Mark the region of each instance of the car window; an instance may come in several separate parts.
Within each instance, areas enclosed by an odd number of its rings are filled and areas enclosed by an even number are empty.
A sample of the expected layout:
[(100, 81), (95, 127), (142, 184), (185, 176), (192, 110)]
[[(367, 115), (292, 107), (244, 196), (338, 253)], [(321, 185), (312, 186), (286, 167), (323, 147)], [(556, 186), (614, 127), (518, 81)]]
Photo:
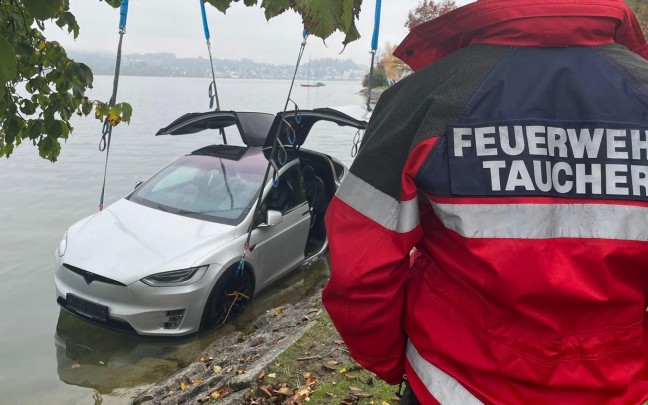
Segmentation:
[(300, 205), (306, 201), (305, 191), (302, 177), (300, 167), (297, 165), (285, 173), (278, 179), (266, 198), (266, 205), (268, 209), (279, 211), (285, 214), (294, 208)]
[(156, 183), (152, 190), (153, 192), (157, 192), (163, 189), (169, 189), (173, 187), (178, 186), (183, 183), (186, 183), (191, 181), (195, 178), (199, 171), (198, 167), (184, 166), (180, 166)]
[(250, 164), (249, 159), (232, 160), (211, 156), (192, 155), (181, 158), (168, 166), (139, 187), (129, 198), (131, 201), (176, 214), (232, 224), (238, 223), (249, 211), (260, 188), (265, 168), (264, 164)]

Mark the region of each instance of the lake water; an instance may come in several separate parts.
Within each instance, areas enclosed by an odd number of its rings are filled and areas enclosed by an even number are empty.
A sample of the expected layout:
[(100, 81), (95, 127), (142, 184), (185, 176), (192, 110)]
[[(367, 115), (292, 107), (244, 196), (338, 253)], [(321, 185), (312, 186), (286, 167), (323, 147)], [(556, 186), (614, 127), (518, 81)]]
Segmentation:
[[(102, 124), (92, 117), (73, 119), (74, 133), (63, 147), (58, 162), (53, 164), (38, 157), (37, 149), (26, 142), (8, 159), (0, 159), (0, 306), (0, 404), (95, 404), (99, 394), (105, 403), (127, 403), (126, 388), (153, 382), (195, 358), (203, 348), (228, 329), (188, 339), (172, 340), (146, 339), (108, 331), (79, 320), (60, 310), (56, 303), (53, 276), (54, 252), (66, 228), (76, 221), (98, 210), (105, 155), (97, 150)], [(113, 132), (106, 190), (106, 205), (128, 194), (138, 180), (144, 180), (171, 160), (202, 146), (219, 142), (216, 137), (200, 134), (171, 137), (154, 137), (157, 130), (185, 113), (208, 110), (207, 79), (142, 77), (121, 77), (117, 101), (129, 101), (135, 109), (131, 125), (119, 124)], [(221, 109), (272, 112), (283, 110), (290, 82), (277, 80), (218, 80)], [(322, 278), (311, 275), (327, 273), (326, 260), (320, 260), (291, 276), (259, 298), (247, 316), (296, 300), (312, 289)], [(291, 98), (303, 109), (321, 107), (362, 106), (365, 100), (358, 94), (361, 84), (352, 82), (328, 82), (325, 87), (309, 88), (295, 87)], [(317, 135), (309, 139), (305, 147), (323, 151), (350, 165), (353, 130), (341, 130), (335, 125), (323, 125)], [(98, 76), (89, 98), (108, 101), (112, 88), (112, 77)], [(234, 140), (234, 133), (229, 133), (228, 140)]]

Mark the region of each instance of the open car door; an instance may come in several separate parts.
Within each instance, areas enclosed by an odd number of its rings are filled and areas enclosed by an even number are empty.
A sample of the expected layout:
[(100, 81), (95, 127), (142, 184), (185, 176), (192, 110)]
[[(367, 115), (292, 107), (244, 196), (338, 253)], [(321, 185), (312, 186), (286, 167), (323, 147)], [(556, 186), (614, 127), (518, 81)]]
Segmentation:
[(301, 147), (304, 143), (315, 123), (322, 121), (326, 121), (335, 123), (340, 126), (348, 126), (362, 130), (366, 129), (367, 122), (363, 120), (359, 120), (337, 110), (330, 108), (319, 108), (311, 110), (295, 110), (278, 113), (275, 118), (265, 142), (264, 149), (271, 148), (275, 139), (278, 137), (282, 144), (286, 146)]
[(210, 112), (196, 113), (189, 113), (182, 116), (174, 121), (166, 127), (159, 130), (155, 135), (182, 135), (198, 133), (205, 130), (222, 129), (233, 126), (236, 126), (244, 144), (250, 147), (260, 147), (264, 146), (270, 129), (275, 119), (274, 114), (255, 112), (215, 111)]

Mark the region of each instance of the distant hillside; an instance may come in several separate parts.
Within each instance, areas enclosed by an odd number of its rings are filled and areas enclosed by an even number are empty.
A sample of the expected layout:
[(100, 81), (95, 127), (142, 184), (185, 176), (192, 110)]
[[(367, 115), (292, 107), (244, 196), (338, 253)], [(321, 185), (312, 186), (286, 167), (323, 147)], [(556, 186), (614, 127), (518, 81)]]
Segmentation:
[[(128, 54), (122, 56), (121, 75), (142, 76), (205, 77), (211, 77), (209, 60), (205, 58), (178, 58), (172, 53), (155, 53), (153, 54)], [(291, 79), (294, 69), (294, 65), (277, 65), (262, 63), (258, 63), (248, 59), (234, 60), (214, 59), (214, 66), (217, 78), (273, 79)], [(349, 80), (360, 81), (368, 71), (368, 67), (356, 64), (349, 59), (345, 60), (328, 58), (310, 61), (310, 77), (311, 81), (334, 80)], [(95, 74), (105, 74), (110, 75), (114, 73), (115, 55), (77, 52), (70, 52), (70, 56), (77, 61), (82, 62), (90, 66)], [(308, 77), (308, 62), (301, 64), (298, 74), (298, 79), (303, 80)]]

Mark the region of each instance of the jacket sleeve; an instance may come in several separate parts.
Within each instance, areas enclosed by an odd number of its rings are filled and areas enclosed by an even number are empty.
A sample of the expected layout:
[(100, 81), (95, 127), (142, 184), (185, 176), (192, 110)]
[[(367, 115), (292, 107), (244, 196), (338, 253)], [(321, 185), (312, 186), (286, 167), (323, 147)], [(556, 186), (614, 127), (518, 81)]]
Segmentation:
[[(373, 372), (390, 384), (397, 384), (403, 379), (406, 337), (401, 325), (405, 303), (404, 284), (409, 272), (409, 254), (422, 235), (419, 219), (419, 209), (414, 176), (417, 168), (431, 147), (427, 144), (414, 150), (401, 170), (400, 198), (395, 198), (370, 183), (371, 178), (363, 178), (352, 172), (348, 173), (330, 205), (326, 215), (326, 224), (329, 241), (331, 265), (331, 277), (323, 292), (323, 302), (352, 356), (359, 364)], [(385, 153), (386, 158), (391, 155), (389, 151), (372, 150), (372, 153)]]

